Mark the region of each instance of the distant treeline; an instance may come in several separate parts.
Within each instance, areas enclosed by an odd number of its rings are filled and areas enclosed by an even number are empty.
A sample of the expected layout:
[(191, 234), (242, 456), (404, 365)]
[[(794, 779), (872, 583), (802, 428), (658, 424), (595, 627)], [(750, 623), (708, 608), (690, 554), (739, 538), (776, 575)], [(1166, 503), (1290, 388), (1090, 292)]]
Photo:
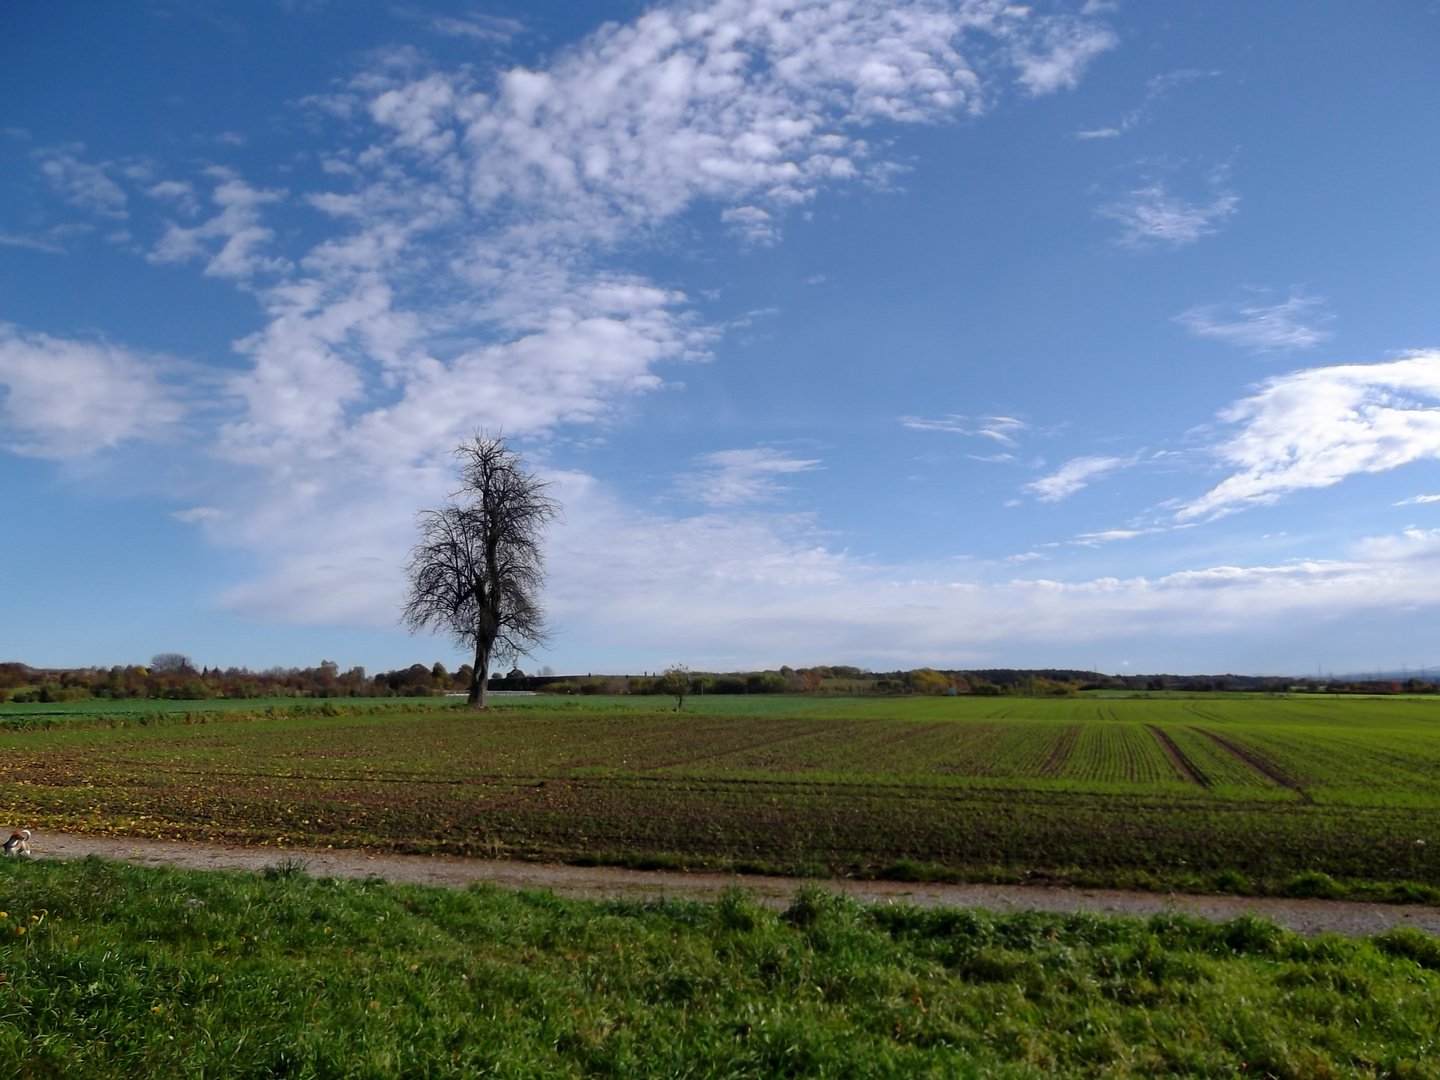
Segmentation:
[[(841, 695), (1069, 696), (1084, 691), (1127, 693), (1177, 692), (1300, 692), (1345, 694), (1437, 693), (1437, 684), (1419, 679), (1328, 680), (1227, 674), (1211, 676), (1153, 675), (1110, 676), (1075, 669), (1006, 669), (954, 670), (923, 668), (876, 673), (847, 665), (726, 673), (691, 672), (693, 694), (751, 694), (806, 693)], [(203, 700), (212, 699), (382, 697), (421, 697), (465, 693), (473, 673), (467, 664), (451, 674), (442, 663), (418, 664), (369, 676), (362, 666), (343, 671), (331, 660), (306, 668), (273, 668), (258, 672), (243, 668), (197, 668), (182, 654), (161, 654), (148, 665), (43, 670), (20, 663), (0, 663), (0, 702), (63, 702), (91, 698)], [(577, 695), (662, 695), (658, 675), (529, 675), (519, 669), (490, 678), (489, 689)]]
[(442, 664), (418, 665), (370, 676), (362, 666), (343, 671), (331, 660), (309, 668), (272, 668), (257, 672), (244, 668), (197, 668), (178, 653), (156, 657), (152, 664), (70, 669), (36, 669), (20, 663), (0, 663), (0, 701), (61, 702), (90, 698), (200, 700), (287, 697), (308, 698), (428, 696), (466, 691), (472, 670), (466, 665), (452, 675)]

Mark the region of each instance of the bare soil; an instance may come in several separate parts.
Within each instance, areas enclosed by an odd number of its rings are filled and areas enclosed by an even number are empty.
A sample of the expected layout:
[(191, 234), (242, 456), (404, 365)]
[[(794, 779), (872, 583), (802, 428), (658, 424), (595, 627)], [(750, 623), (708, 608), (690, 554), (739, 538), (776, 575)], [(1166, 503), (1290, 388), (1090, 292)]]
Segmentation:
[[(143, 865), (212, 870), (259, 871), (278, 864), (300, 862), (312, 877), (381, 878), (392, 882), (463, 888), (476, 881), (516, 889), (545, 889), (572, 898), (675, 899), (709, 900), (738, 885), (771, 907), (784, 907), (802, 886), (816, 882), (797, 878), (635, 870), (438, 856), (410, 856), (347, 850), (262, 849), (46, 832), (33, 837), (30, 844), (37, 858), (75, 859), (91, 855)], [(837, 879), (819, 883), (862, 902), (984, 908), (997, 912), (1032, 910), (1065, 913), (1078, 911), (1142, 917), (1172, 911), (1217, 921), (1252, 913), (1303, 934), (1335, 933), (1354, 936), (1378, 933), (1407, 924), (1440, 936), (1440, 907), (1421, 905), (1396, 906), (1363, 902), (1171, 894), (1045, 886), (921, 884)]]

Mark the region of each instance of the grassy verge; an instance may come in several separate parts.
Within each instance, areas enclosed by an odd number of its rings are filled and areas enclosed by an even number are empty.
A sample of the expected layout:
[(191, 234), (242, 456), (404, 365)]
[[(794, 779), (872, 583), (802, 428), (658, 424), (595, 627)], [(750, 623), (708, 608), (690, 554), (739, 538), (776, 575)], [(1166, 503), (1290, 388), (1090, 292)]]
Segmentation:
[(1172, 916), (1141, 920), (861, 906), (819, 891), (802, 892), (784, 913), (767, 912), (739, 893), (714, 903), (590, 903), (484, 889), (463, 892), (318, 879), (285, 869), (265, 876), (144, 869), (90, 859), (76, 863), (0, 863), (0, 1075), (19, 1077), (450, 1077), (1101, 1076), (1436, 1077), (1440, 942), (1407, 929), (1364, 940), (1304, 939), (1252, 918), (1218, 925)]
[(938, 884), (983, 884), (1137, 891), (1141, 892), (1356, 901), (1402, 905), (1411, 904), (1440, 905), (1440, 888), (1415, 881), (1338, 880), (1320, 871), (1305, 871), (1282, 877), (1250, 877), (1232, 870), (1202, 874), (1151, 869), (1122, 870), (1103, 873), (1080, 868), (1048, 870), (1019, 870), (999, 866), (966, 868), (902, 859), (884, 865), (845, 867), (813, 863), (775, 864), (753, 859), (698, 859), (666, 854), (572, 853), (561, 860), (574, 866), (609, 866), (639, 870), (694, 871), (750, 875), (831, 879), (838, 876), (856, 879)]

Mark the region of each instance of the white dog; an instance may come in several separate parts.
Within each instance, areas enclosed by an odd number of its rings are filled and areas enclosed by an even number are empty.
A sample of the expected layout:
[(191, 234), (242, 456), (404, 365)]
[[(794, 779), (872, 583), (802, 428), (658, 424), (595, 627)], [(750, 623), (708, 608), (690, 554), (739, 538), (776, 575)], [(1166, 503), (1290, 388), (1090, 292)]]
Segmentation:
[(4, 854), (12, 856), (31, 856), (31, 851), (29, 841), (32, 832), (26, 828), (18, 831), (14, 831), (3, 846)]

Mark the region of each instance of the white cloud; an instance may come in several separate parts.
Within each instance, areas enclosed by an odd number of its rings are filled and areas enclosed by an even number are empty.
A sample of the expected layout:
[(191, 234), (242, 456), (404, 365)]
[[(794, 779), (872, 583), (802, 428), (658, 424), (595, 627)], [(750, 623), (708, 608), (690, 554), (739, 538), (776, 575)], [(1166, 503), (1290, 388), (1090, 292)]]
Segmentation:
[(1094, 547), (1117, 540), (1131, 539), (1137, 536), (1160, 531), (1153, 529), (1113, 529), (1095, 532), (1079, 534), (1071, 543), (1080, 546)]
[(1440, 351), (1425, 351), (1390, 362), (1312, 368), (1266, 380), (1259, 392), (1232, 405), (1219, 415), (1222, 422), (1239, 426), (1235, 433), (1211, 449), (1221, 462), (1237, 470), (1201, 497), (1183, 506), (1176, 515), (1183, 520), (1232, 512), (1247, 505), (1269, 505), (1291, 491), (1335, 485), (1349, 475), (1386, 471), (1420, 460), (1440, 457)]
[(1084, 140), (1102, 138), (1116, 138), (1128, 131), (1149, 121), (1161, 99), (1174, 87), (1208, 74), (1213, 76), (1219, 72), (1203, 72), (1191, 69), (1183, 69), (1153, 77), (1147, 81), (1147, 92), (1139, 105), (1126, 112), (1116, 124), (1095, 129), (1076, 131), (1075, 137)]
[(728, 208), (721, 213), (721, 220), (731, 226), (732, 230), (750, 243), (760, 245), (771, 245), (779, 239), (779, 232), (775, 227), (772, 215), (759, 207), (747, 206)]
[(40, 162), (40, 169), (56, 190), (63, 194), (68, 202), (98, 216), (120, 219), (128, 218), (127, 198), (123, 189), (105, 174), (105, 164), (95, 165), (81, 161), (76, 155), (84, 150), (79, 145), (37, 152)]
[[(1029, 424), (1012, 417), (1000, 416), (989, 416), (973, 418), (952, 414), (944, 417), (933, 419), (912, 416), (900, 417), (903, 426), (912, 430), (941, 431), (970, 436), (976, 436), (988, 438), (1008, 447), (1019, 446), (1013, 434), (1029, 429)], [(1009, 455), (1003, 455), (1008, 461)]]
[(4, 233), (0, 233), (0, 245), (26, 248), (52, 254), (63, 254), (65, 250), (64, 246), (57, 240), (50, 236), (44, 235), (31, 235)]
[(1082, 20), (1050, 19), (1044, 32), (1015, 50), (1014, 61), (1020, 70), (1020, 81), (1036, 96), (1076, 86), (1083, 71), (1096, 56), (1115, 47), (1119, 40), (1111, 31)]
[(1399, 506), (1440, 502), (1440, 494), (1421, 494), (1395, 503), (1394, 506)]
[(194, 216), (200, 212), (200, 206), (195, 196), (193, 185), (189, 182), (169, 180), (156, 183), (144, 190), (152, 198), (174, 202), (182, 212), (189, 216)]
[(820, 459), (799, 459), (785, 452), (763, 447), (713, 452), (700, 458), (707, 469), (681, 478), (680, 486), (682, 491), (712, 506), (733, 506), (770, 500), (787, 490), (778, 479), (783, 476), (813, 470), (820, 465)]
[[(269, 568), (226, 601), (252, 618), (393, 625), (412, 510), (447, 491), (450, 447), (480, 426), (520, 440), (608, 417), (625, 396), (659, 389), (661, 365), (704, 360), (722, 328), (699, 323), (683, 294), (612, 267), (623, 244), (642, 242), (698, 206), (756, 243), (777, 239), (787, 211), (838, 185), (882, 182), (892, 169), (863, 136), (877, 122), (926, 123), (983, 111), (1010, 77), (1030, 95), (1070, 86), (1111, 37), (1093, 21), (1040, 15), (983, 0), (797, 0), (697, 0), (657, 7), (629, 24), (608, 24), (540, 70), (513, 68), (484, 86), (472, 66), (438, 72), (416, 51), (391, 50), (341, 92), (308, 100), (339, 122), (334, 144), (317, 152), (329, 191), (264, 190), (230, 171), (208, 170), (214, 214), (195, 223), (169, 223), (148, 257), (158, 263), (195, 263), (257, 296), (265, 323), (236, 344), (247, 368), (229, 382), (214, 452), (252, 469), (207, 508), (234, 513), (216, 539), (255, 551)], [(709, 459), (705, 499), (730, 506), (780, 493), (782, 477), (817, 464), (761, 448)], [(320, 212), (328, 236), (307, 251), (291, 250), (269, 219), (282, 202)], [(190, 217), (195, 194), (147, 173), (143, 189)], [(433, 22), (436, 31), (471, 38), (509, 29), (481, 17)], [(713, 523), (686, 527), (704, 536), (724, 531)]]
[[(148, 258), (155, 263), (181, 263), (197, 258), (206, 260), (205, 275), (243, 280), (261, 271), (283, 271), (287, 265), (284, 260), (261, 255), (258, 249), (274, 240), (274, 231), (261, 224), (260, 206), (283, 199), (284, 191), (266, 191), (255, 189), (228, 170), (215, 168), (208, 173), (218, 181), (212, 193), (212, 201), (222, 209), (216, 216), (197, 226), (187, 228), (171, 223)], [(180, 207), (188, 213), (193, 213), (193, 198), (187, 206), (179, 184), (172, 183), (158, 185), (160, 196), (181, 198)]]
[(1286, 351), (1311, 348), (1323, 343), (1334, 335), (1325, 326), (1334, 319), (1326, 308), (1324, 299), (1297, 292), (1283, 302), (1269, 305), (1253, 302), (1230, 305), (1203, 305), (1194, 307), (1175, 317), (1175, 321), (1196, 336), (1212, 338), (1257, 352)]
[(1133, 465), (1137, 459), (1133, 457), (1085, 456), (1068, 461), (1052, 474), (1025, 485), (1024, 490), (1034, 493), (1043, 502), (1059, 501), (1086, 487), (1090, 482), (1116, 470)]
[(436, 17), (430, 23), (432, 29), (443, 36), (468, 38), (481, 41), (503, 43), (508, 41), (523, 29), (523, 25), (516, 20), (478, 14), (474, 14), (466, 18)]
[(571, 522), (553, 540), (551, 601), (556, 618), (575, 634), (628, 656), (643, 655), (663, 642), (668, 655), (731, 656), (732, 666), (853, 660), (875, 663), (959, 665), (1015, 656), (1016, 647), (1066, 648), (1078, 642), (1196, 639), (1211, 635), (1269, 634), (1302, 621), (1310, 625), (1404, 605), (1440, 605), (1440, 577), (1433, 568), (1440, 551), (1440, 531), (1377, 538), (1359, 546), (1354, 558), (1245, 566), (1203, 566), (1148, 578), (986, 578), (981, 567), (960, 578), (954, 565), (885, 565), (831, 550), (803, 517), (708, 514), (690, 518), (635, 518), (594, 489), (564, 492)]
[(1238, 205), (1238, 196), (1228, 192), (1220, 192), (1206, 202), (1197, 203), (1173, 194), (1163, 183), (1158, 182), (1129, 192), (1124, 198), (1100, 209), (1097, 213), (1121, 223), (1122, 231), (1118, 241), (1122, 246), (1141, 249), (1153, 246), (1181, 247), (1195, 242), (1204, 236), (1213, 233), (1232, 216)]
[(127, 350), (106, 344), (59, 339), (0, 323), (0, 387), (5, 391), (0, 409), (0, 426), (8, 450), (29, 456), (64, 459), (78, 457), (133, 439), (159, 437), (183, 416), (185, 410), (159, 378), (156, 364)]
[[(807, 516), (725, 510), (684, 517), (635, 514), (589, 476), (543, 472), (566, 507), (566, 518), (550, 535), (547, 604), (566, 641), (579, 642), (601, 664), (607, 651), (640, 667), (662, 641), (665, 657), (727, 657), (720, 667), (826, 662), (963, 665), (1013, 662), (1018, 649), (1066, 649), (1078, 643), (1195, 640), (1217, 635), (1260, 634), (1406, 606), (1440, 606), (1440, 577), (1433, 568), (1440, 551), (1440, 530), (1367, 539), (1349, 559), (1296, 561), (1279, 565), (1203, 566), (1145, 578), (986, 577), (1006, 570), (973, 564), (886, 565), (833, 549)], [(224, 605), (247, 618), (290, 623), (393, 627), (402, 589), (398, 568), (413, 537), (407, 512), (448, 487), (448, 462), (424, 472), (398, 470), (378, 495), (369, 476), (347, 489), (288, 490), (284, 500), (262, 496), (259, 512), (239, 515), (216, 540), (253, 546), (258, 535), (270, 535), (271, 570), (227, 594)], [(1048, 557), (1029, 551), (1005, 561), (1011, 565)], [(309, 523), (305, 534), (286, 525), (297, 514)]]
[(207, 506), (197, 506), (186, 510), (173, 512), (170, 516), (176, 520), (186, 523), (192, 523), (224, 520), (233, 516), (233, 511)]

